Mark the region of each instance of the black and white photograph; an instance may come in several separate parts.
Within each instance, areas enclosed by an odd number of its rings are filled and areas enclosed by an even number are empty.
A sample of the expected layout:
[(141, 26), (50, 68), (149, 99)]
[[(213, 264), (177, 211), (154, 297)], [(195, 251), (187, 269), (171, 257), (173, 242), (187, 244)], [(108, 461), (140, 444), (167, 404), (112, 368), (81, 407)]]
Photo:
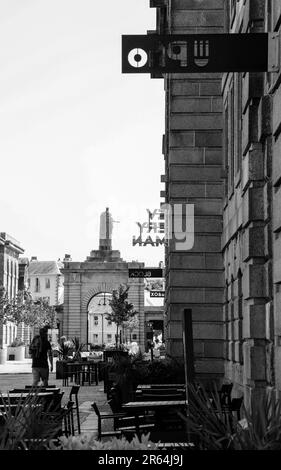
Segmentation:
[(0, 0), (0, 450), (31, 456), (41, 450), (50, 460), (62, 450), (87, 451), (94, 465), (117, 468), (184, 467), (193, 456), (208, 455), (212, 451), (231, 452), (233, 456), (260, 451), (281, 451), (281, 0)]

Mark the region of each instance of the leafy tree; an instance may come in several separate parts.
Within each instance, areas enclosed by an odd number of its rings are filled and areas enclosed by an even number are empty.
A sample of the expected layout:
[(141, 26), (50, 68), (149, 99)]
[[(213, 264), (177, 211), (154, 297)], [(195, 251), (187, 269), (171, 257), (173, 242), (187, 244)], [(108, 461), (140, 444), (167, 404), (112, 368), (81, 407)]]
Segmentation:
[(107, 316), (106, 319), (116, 324), (116, 347), (118, 347), (119, 335), (119, 329), (123, 326), (125, 322), (128, 322), (131, 318), (135, 316), (137, 312), (136, 311), (133, 304), (128, 302), (128, 294), (129, 288), (128, 286), (120, 285), (118, 290), (114, 290), (112, 294), (112, 298), (109, 304), (112, 310)]
[(123, 331), (125, 331), (125, 333), (129, 332), (129, 337), (131, 337), (132, 331), (138, 329), (139, 325), (139, 319), (137, 315), (136, 314), (130, 318), (126, 321), (123, 322)]
[(49, 305), (48, 300), (41, 298), (33, 300), (31, 294), (27, 291), (19, 291), (13, 299), (9, 300), (6, 292), (4, 288), (0, 286), (0, 319), (1, 325), (5, 324), (10, 321), (18, 325), (23, 323), (27, 326), (40, 328), (48, 324), (52, 328), (56, 326), (56, 312), (55, 307)]

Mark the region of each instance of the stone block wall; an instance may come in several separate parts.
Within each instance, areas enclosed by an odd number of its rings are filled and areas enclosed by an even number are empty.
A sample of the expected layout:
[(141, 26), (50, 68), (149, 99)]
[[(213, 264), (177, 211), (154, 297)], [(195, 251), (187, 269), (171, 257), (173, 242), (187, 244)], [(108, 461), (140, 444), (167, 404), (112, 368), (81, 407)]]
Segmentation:
[[(227, 74), (223, 76), (224, 137), (225, 197), (224, 202), (222, 247), (224, 256), (225, 278), (226, 285), (224, 311), (226, 346), (226, 378), (234, 383), (234, 392), (238, 395), (244, 394), (245, 403), (248, 408), (253, 401), (267, 390), (273, 388), (280, 389), (280, 375), (277, 364), (279, 356), (279, 343), (277, 325), (281, 313), (278, 298), (279, 284), (278, 277), (280, 261), (280, 248), (278, 244), (278, 234), (281, 229), (279, 186), (281, 177), (279, 135), (281, 130), (280, 99), (280, 73), (259, 73)], [(245, 0), (226, 5), (228, 22), (227, 31), (234, 33), (257, 33), (279, 31), (281, 16), (280, 2), (259, 1)]]
[[(163, 152), (165, 160), (165, 202), (171, 204), (194, 204), (194, 246), (189, 251), (176, 251), (175, 240), (171, 240), (166, 250), (166, 290), (165, 307), (167, 352), (174, 357), (183, 357), (182, 324), (182, 315), (184, 308), (192, 308), (196, 377), (222, 377), (224, 370), (224, 352), (222, 312), (224, 286), (223, 265), (221, 250), (223, 185), (222, 177), (222, 117), (221, 74), (216, 74), (170, 74), (165, 76), (164, 81), (166, 96), (166, 118), (165, 135), (163, 141)], [(157, 32), (164, 34), (222, 33), (224, 26), (223, 0), (205, 0), (201, 1), (181, 0), (164, 1), (157, 1)], [(183, 224), (187, 220), (184, 215)], [(156, 6), (152, 0), (151, 6)]]

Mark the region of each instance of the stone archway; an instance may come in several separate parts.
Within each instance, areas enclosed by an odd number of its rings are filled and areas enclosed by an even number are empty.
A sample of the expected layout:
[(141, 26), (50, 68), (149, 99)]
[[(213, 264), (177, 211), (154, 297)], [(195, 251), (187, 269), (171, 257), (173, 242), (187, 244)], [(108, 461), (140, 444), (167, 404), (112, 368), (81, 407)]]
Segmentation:
[(115, 343), (116, 329), (115, 323), (111, 322), (108, 316), (112, 311), (112, 310), (109, 304), (112, 297), (112, 292), (103, 292), (97, 294), (92, 298), (88, 304), (87, 313), (87, 340), (88, 346), (92, 347), (103, 347), (109, 344)]
[[(89, 289), (83, 297), (81, 301), (81, 328), (83, 332), (83, 335), (87, 343), (93, 343), (93, 341), (89, 341), (89, 314), (88, 310), (90, 302), (96, 297), (97, 297), (101, 294), (107, 293), (110, 294), (117, 288), (118, 290), (119, 284), (107, 283), (108, 282), (103, 282)], [(104, 318), (102, 316), (102, 322), (104, 322)]]
[(104, 282), (106, 283), (101, 283), (98, 285), (88, 290), (88, 291), (82, 298), (82, 300), (81, 305), (83, 314), (88, 308), (89, 303), (93, 297), (94, 297), (100, 293), (107, 292), (111, 293), (113, 290), (118, 289), (119, 285), (115, 285), (111, 283), (108, 283)]

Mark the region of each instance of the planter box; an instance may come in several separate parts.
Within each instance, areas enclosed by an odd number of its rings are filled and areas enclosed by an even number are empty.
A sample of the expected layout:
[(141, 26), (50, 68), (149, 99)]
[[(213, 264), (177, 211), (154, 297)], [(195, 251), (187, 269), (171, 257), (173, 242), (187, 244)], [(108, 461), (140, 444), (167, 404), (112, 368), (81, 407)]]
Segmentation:
[(9, 360), (10, 357), (15, 356), (10, 360), (20, 361), (24, 361), (25, 357), (25, 346), (23, 345), (24, 346), (20, 346), (14, 347), (8, 346), (7, 351), (7, 359)]

